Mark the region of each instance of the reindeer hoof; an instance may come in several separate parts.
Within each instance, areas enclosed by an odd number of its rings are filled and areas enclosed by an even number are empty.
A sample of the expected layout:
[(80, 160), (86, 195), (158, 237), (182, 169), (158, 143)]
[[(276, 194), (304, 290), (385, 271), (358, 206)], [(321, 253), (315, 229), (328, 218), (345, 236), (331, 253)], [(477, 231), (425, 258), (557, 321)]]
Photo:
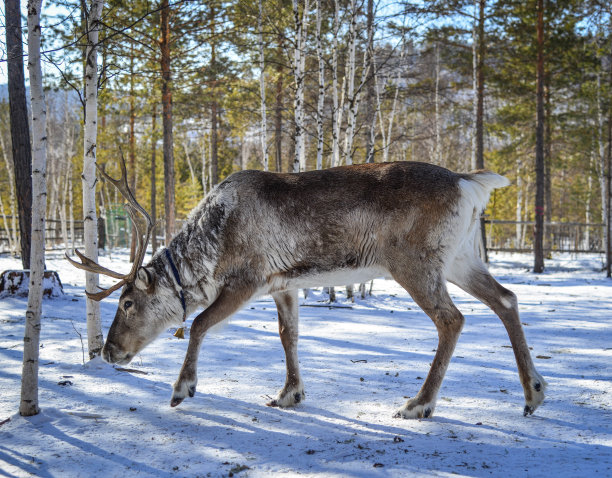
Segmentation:
[(435, 402), (431, 402), (423, 404), (421, 404), (415, 399), (410, 400), (393, 415), (394, 418), (415, 419), (425, 418), (429, 418), (432, 416), (435, 406)]
[(184, 399), (185, 398), (172, 397), (170, 404), (171, 407), (175, 407), (179, 405)]
[(194, 384), (188, 388), (188, 394), (190, 398), (193, 398), (195, 394), (196, 390), (196, 385)]
[(302, 402), (305, 398), (305, 394), (303, 390), (303, 386), (300, 384), (299, 386), (288, 390), (284, 389), (284, 390), (280, 392), (276, 399), (274, 399), (265, 405), (272, 407), (276, 407), (285, 408), (292, 407)]

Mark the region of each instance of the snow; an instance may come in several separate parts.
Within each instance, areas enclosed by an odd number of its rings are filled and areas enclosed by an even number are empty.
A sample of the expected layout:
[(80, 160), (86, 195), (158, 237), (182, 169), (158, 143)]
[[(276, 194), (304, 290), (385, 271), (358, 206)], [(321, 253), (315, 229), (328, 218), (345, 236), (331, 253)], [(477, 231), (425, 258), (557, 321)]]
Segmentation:
[[(188, 343), (173, 337), (171, 330), (151, 344), (128, 366), (114, 368), (98, 359), (84, 364), (86, 337), (83, 273), (74, 269), (58, 254), (47, 259), (47, 268), (57, 270), (64, 286), (64, 297), (44, 300), (40, 355), (40, 415), (28, 418), (18, 416), (23, 330), (27, 298), (11, 297), (0, 300), (0, 425), (0, 476), (78, 477), (83, 476), (231, 476), (461, 476), (612, 476), (612, 281), (604, 279), (601, 256), (560, 256), (548, 261), (545, 274), (530, 273), (531, 256), (493, 254), (491, 269), (500, 282), (517, 293), (526, 333), (538, 369), (549, 383), (546, 401), (531, 417), (522, 417), (523, 397), (509, 340), (500, 321), (485, 306), (451, 286), (450, 292), (467, 321), (444, 381), (433, 418), (417, 420), (393, 419), (392, 413), (419, 390), (438, 342), (434, 325), (394, 281), (375, 280), (373, 297), (350, 304), (340, 295), (342, 308), (321, 307), (322, 293), (314, 290), (306, 301), (302, 297), (299, 353), (307, 399), (294, 409), (269, 408), (264, 405), (282, 387), (285, 374), (284, 357), (277, 331), (275, 307), (270, 296), (256, 300), (205, 339), (199, 363), (199, 381), (196, 395), (173, 410), (168, 402)], [(102, 302), (103, 326), (106, 333), (113, 319), (119, 292)], [(100, 260), (107, 267), (129, 270), (126, 250)], [(0, 255), (0, 270), (20, 268), (16, 260)]]

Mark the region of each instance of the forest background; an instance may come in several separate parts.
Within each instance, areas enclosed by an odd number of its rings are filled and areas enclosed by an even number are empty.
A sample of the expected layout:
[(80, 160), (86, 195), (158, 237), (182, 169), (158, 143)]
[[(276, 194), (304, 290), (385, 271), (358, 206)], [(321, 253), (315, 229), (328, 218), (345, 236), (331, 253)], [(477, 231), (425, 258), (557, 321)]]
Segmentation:
[[(544, 116), (542, 122), (544, 220), (602, 225), (606, 220), (606, 175), (611, 154), (612, 22), (609, 3), (597, 1), (441, 1), (405, 2), (364, 0), (154, 1), (104, 1), (98, 46), (98, 125), (97, 162), (118, 177), (118, 157), (126, 156), (130, 184), (140, 202), (166, 221), (154, 241), (154, 249), (179, 227), (168, 216), (181, 220), (213, 186), (235, 171), (246, 168), (297, 171), (354, 163), (407, 160), (431, 162), (460, 172), (484, 166), (511, 178), (512, 186), (495, 192), (488, 212), (491, 218), (519, 221), (504, 240), (517, 249), (531, 248), (533, 231), (525, 222), (536, 220), (537, 79), (541, 79)], [(74, 223), (83, 217), (81, 172), (83, 168), (84, 58), (87, 40), (88, 3), (66, 0), (45, 2), (41, 17), (47, 113), (47, 216), (69, 250), (75, 243)], [(6, 86), (0, 86), (0, 210), (5, 247), (19, 254), (17, 211)], [(115, 190), (100, 181), (95, 198), (108, 237), (117, 242), (120, 227), (114, 219), (125, 216)], [(538, 3), (542, 9), (543, 76), (538, 76)], [(605, 238), (590, 238), (586, 227), (586, 249), (602, 249)], [(8, 55), (3, 45), (1, 52), (3, 67)]]

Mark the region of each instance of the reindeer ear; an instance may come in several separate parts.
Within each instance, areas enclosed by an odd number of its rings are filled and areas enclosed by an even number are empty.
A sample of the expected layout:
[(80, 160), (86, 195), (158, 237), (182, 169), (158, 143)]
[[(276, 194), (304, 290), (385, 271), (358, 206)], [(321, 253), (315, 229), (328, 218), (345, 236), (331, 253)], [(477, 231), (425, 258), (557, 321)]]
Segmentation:
[(141, 290), (146, 290), (150, 288), (153, 284), (154, 280), (153, 273), (144, 267), (140, 267), (138, 270), (135, 282), (135, 287)]

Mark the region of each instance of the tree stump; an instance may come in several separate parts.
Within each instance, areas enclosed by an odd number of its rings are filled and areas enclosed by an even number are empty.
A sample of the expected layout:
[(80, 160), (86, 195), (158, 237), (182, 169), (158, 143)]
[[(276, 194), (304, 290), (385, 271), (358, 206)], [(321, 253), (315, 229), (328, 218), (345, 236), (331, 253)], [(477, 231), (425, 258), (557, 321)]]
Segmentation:
[[(0, 275), (0, 298), (10, 296), (23, 297), (27, 297), (29, 288), (29, 270), (5, 270)], [(43, 278), (43, 297), (48, 298), (58, 297), (64, 294), (61, 281), (56, 271), (45, 271)]]

